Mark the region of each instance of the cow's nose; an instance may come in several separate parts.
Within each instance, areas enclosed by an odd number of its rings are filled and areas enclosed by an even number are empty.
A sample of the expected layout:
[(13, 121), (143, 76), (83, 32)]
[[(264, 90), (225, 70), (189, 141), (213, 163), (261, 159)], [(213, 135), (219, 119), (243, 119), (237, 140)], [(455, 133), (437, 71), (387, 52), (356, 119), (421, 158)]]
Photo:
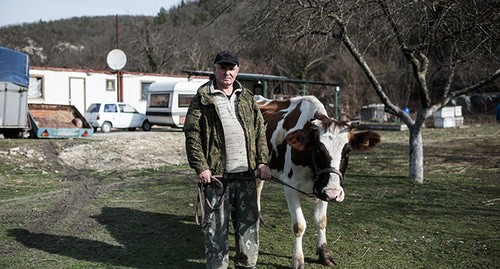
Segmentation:
[(325, 189), (324, 192), (327, 201), (329, 201), (342, 202), (344, 199), (344, 191), (341, 189)]

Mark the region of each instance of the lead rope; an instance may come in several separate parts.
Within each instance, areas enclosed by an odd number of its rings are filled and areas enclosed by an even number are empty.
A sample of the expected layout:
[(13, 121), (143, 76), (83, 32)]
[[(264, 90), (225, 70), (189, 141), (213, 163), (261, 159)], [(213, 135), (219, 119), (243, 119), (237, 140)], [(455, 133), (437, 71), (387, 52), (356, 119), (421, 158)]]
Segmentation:
[[(195, 207), (195, 221), (197, 225), (203, 225), (205, 222), (205, 210), (204, 212), (205, 202), (212, 210), (214, 207), (210, 202), (204, 195), (205, 188), (205, 184), (198, 183), (197, 203)], [(313, 192), (309, 193), (303, 191), (298, 189), (283, 181), (275, 177), (271, 177), (271, 180), (282, 185), (290, 188), (306, 196), (311, 198), (315, 198), (317, 196)], [(218, 184), (219, 188), (223, 187), (222, 181), (218, 180), (224, 178), (221, 176), (213, 176), (211, 177), (213, 184)], [(241, 178), (241, 180), (248, 180), (260, 178), (257, 176), (249, 177)], [(225, 195), (225, 191), (219, 201), (219, 202), (223, 200)], [(338, 174), (341, 175), (335, 171), (332, 171)], [(322, 171), (326, 169), (320, 170)], [(201, 212), (201, 217), (200, 215)]]
[[(202, 225), (205, 221), (204, 202), (205, 201), (204, 194), (204, 188), (202, 182), (198, 183), (198, 187), (197, 202), (195, 208), (195, 221), (198, 226)], [(200, 217), (200, 212), (201, 214), (201, 220)]]
[(275, 182), (290, 188), (294, 190), (311, 198), (313, 198), (317, 196), (313, 193), (308, 193), (298, 189), (283, 181), (275, 177), (271, 177), (271, 180)]
[[(204, 184), (200, 182), (199, 184), (198, 182), (198, 187), (197, 202), (195, 208), (195, 221), (198, 226), (203, 225), (205, 222), (205, 202), (211, 210), (215, 208), (210, 201), (206, 198), (204, 193), (205, 191), (206, 184)], [(223, 178), (220, 176), (212, 176), (211, 179), (212, 179), (212, 183), (210, 184), (217, 184), (219, 188), (220, 188), (224, 187), (223, 183), (217, 178)], [(226, 194), (225, 190), (220, 198), (219, 201), (220, 203), (224, 198)], [(201, 217), (200, 215), (201, 212)]]

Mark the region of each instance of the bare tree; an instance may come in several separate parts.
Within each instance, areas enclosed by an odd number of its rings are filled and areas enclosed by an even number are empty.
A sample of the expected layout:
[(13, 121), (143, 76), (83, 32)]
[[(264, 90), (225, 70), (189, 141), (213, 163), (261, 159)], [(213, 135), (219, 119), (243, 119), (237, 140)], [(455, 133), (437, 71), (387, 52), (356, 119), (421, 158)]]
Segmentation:
[(145, 17), (143, 18), (138, 18), (135, 22), (127, 24), (127, 30), (132, 37), (131, 42), (131, 48), (135, 49), (134, 54), (142, 56), (138, 58), (145, 59), (139, 63), (143, 63), (142, 70), (157, 73), (165, 73), (169, 71), (168, 69), (169, 63), (173, 62), (174, 57), (178, 52), (178, 48), (175, 41), (175, 35), (172, 34), (173, 30), (169, 24), (163, 23), (155, 19)]
[[(278, 42), (292, 42), (305, 38), (318, 40), (319, 35), (324, 46), (331, 48), (336, 41), (340, 41), (363, 72), (380, 100), (385, 105), (387, 112), (396, 116), (408, 126), (410, 136), (409, 147), (409, 157), (410, 161), (409, 178), (421, 184), (424, 180), (422, 128), (426, 119), (430, 117), (456, 96), (473, 92), (497, 79), (500, 75), (499, 50), (498, 46), (500, 25), (498, 15), (499, 2), (493, 0), (475, 1), (448, 1), (444, 0), (426, 1), (405, 0), (399, 1), (373, 0), (331, 1), (323, 0), (298, 0), (294, 1), (270, 0), (257, 18), (260, 29), (270, 29)], [(391, 59), (402, 64), (400, 67), (405, 81), (411, 79), (406, 90), (415, 92), (419, 100), (413, 117), (404, 112), (391, 98), (391, 83), (381, 83), (381, 74), (384, 70), (374, 70), (374, 66), (383, 68), (378, 61), (381, 55), (392, 55)], [(484, 77), (474, 77), (476, 81), (468, 84), (459, 83), (457, 76), (465, 73), (472, 65), (483, 69)], [(481, 66), (474, 64), (479, 60), (483, 61)]]

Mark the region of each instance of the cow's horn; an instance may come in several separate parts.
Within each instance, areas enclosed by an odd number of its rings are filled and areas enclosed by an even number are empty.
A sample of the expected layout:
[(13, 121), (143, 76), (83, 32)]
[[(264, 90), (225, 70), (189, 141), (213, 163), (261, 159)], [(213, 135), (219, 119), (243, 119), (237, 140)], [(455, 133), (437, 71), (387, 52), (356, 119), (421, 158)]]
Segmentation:
[(362, 122), (355, 120), (357, 121), (352, 121), (348, 123), (349, 128), (353, 129), (354, 128), (360, 125), (361, 123)]

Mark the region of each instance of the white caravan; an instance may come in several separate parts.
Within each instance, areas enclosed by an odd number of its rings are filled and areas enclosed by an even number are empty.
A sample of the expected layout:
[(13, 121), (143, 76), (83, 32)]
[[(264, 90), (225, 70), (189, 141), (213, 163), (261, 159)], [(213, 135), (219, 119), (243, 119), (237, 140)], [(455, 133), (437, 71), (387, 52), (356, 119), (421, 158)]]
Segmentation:
[(177, 128), (182, 128), (184, 124), (186, 114), (192, 98), (196, 93), (198, 88), (208, 81), (180, 81), (175, 82), (159, 82), (151, 84), (148, 92), (146, 114), (150, 123), (153, 125), (166, 126)]

